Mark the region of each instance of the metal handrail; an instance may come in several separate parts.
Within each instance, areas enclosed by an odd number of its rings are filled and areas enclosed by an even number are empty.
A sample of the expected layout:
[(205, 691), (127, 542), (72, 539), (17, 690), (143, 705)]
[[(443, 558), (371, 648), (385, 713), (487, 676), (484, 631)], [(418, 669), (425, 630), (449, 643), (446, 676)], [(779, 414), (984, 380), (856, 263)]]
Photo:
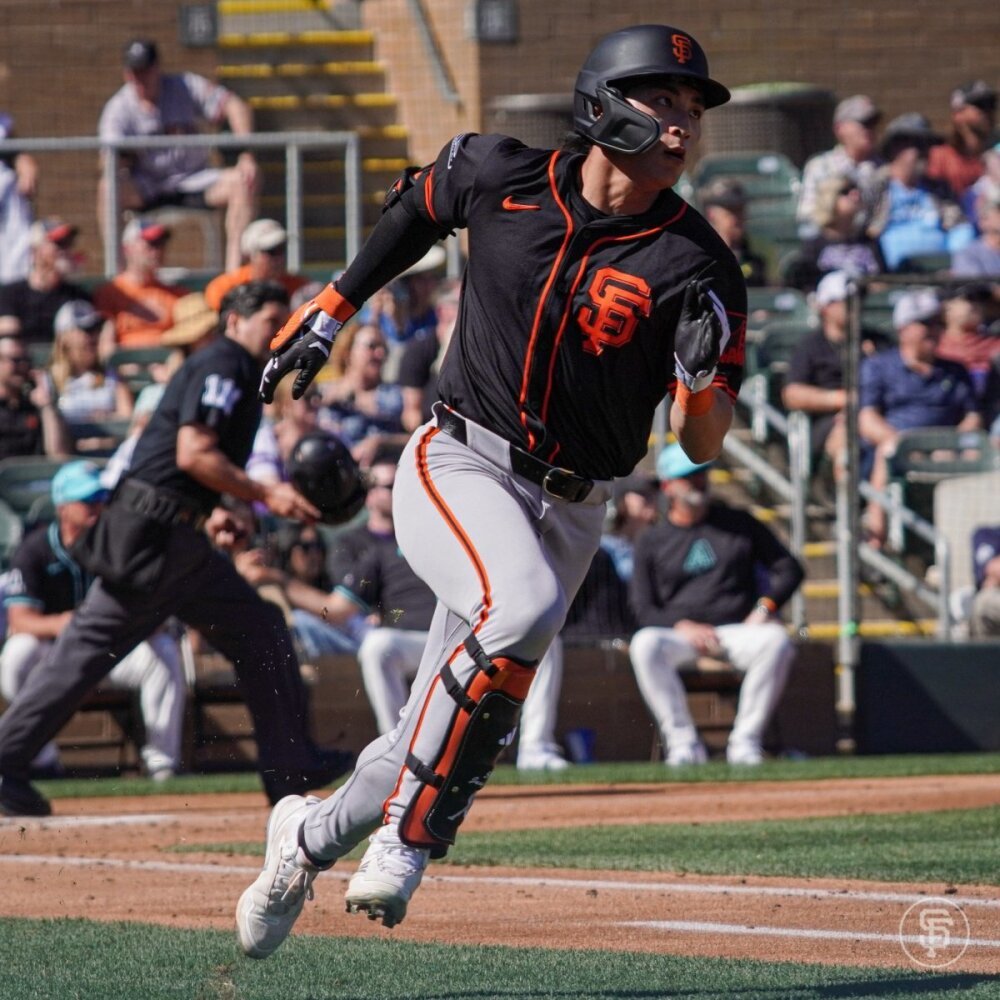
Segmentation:
[(267, 133), (132, 137), (115, 140), (103, 140), (96, 136), (24, 138), (0, 141), (0, 155), (22, 152), (50, 152), (99, 151), (107, 184), (104, 229), (104, 274), (109, 278), (118, 272), (119, 264), (118, 160), (121, 154), (148, 149), (179, 148), (261, 149), (286, 148), (286, 228), (288, 235), (287, 263), (290, 270), (300, 270), (302, 262), (302, 150), (312, 148), (340, 148), (344, 149), (345, 239), (345, 257), (350, 262), (360, 249), (362, 226), (361, 183), (361, 143), (358, 134), (351, 132), (303, 131)]

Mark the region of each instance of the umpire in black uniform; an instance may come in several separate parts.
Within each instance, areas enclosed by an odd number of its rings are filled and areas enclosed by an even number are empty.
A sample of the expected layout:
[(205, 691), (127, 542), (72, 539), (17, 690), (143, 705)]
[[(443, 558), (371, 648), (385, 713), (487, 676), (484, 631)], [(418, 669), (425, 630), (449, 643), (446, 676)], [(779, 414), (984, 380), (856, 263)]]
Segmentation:
[[(73, 553), (98, 578), (57, 643), (46, 666), (35, 671), (0, 720), (0, 812), (9, 815), (47, 815), (51, 805), (27, 780), (29, 764), (40, 748), (66, 724), (87, 694), (121, 658), (172, 614), (207, 636), (213, 646), (233, 663), (253, 720), (263, 785), (272, 804), (285, 795), (324, 785), (347, 770), (353, 758), (344, 751), (321, 751), (309, 739), (306, 694), (289, 634), (279, 608), (262, 600), (222, 554), (213, 548), (202, 527), (223, 493), (264, 504), (279, 517), (315, 520), (320, 512), (290, 484), (261, 485), (244, 473), (261, 414), (257, 388), (270, 340), (288, 317), (288, 296), (280, 284), (253, 282), (233, 289), (223, 302), (220, 317), (224, 336), (188, 359), (173, 378), (136, 448), (131, 467), (95, 526), (79, 542)], [(211, 521), (225, 531), (234, 525), (218, 512)]]

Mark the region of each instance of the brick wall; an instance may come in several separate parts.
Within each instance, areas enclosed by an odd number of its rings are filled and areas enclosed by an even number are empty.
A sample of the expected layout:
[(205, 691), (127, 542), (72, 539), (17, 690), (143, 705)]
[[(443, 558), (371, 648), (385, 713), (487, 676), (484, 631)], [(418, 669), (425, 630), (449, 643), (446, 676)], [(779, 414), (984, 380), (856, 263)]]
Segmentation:
[[(714, 75), (732, 87), (762, 81), (796, 81), (817, 85), (841, 96), (861, 91), (872, 94), (890, 116), (906, 110), (922, 109), (940, 129), (947, 124), (947, 94), (956, 83), (978, 76), (999, 84), (996, 48), (1000, 19), (994, 6), (962, 0), (873, 0), (835, 5), (825, 0), (705, 0), (678, 20), (706, 45)], [(520, 43), (478, 45), (466, 37), (465, 19), (472, 0), (423, 0), (460, 102), (451, 104), (441, 92), (406, 0), (364, 0), (360, 7), (365, 24), (377, 31), (376, 55), (388, 65), (388, 87), (400, 99), (401, 117), (411, 130), (411, 157), (418, 162), (432, 158), (444, 140), (458, 131), (484, 128), (493, 99), (515, 93), (569, 93), (581, 58), (600, 34), (628, 24), (665, 20), (676, 12), (661, 0), (520, 0)], [(14, 113), (21, 136), (92, 134), (104, 101), (121, 83), (119, 51), (126, 38), (142, 33), (160, 41), (164, 66), (211, 73), (216, 57), (212, 50), (181, 48), (177, 35), (177, 0), (0, 0), (0, 108)], [(44, 161), (39, 212), (63, 214), (83, 227), (83, 248), (95, 261), (99, 252), (94, 215), (96, 165), (91, 157), (48, 156)]]

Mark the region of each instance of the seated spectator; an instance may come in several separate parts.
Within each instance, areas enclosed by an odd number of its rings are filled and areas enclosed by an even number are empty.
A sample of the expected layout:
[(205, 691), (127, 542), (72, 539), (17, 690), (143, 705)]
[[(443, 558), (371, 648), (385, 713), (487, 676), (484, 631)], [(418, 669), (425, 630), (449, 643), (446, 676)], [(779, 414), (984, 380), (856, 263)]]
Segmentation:
[(31, 360), (26, 347), (18, 336), (0, 335), (0, 459), (33, 455), (46, 455), (52, 458), (68, 457), (72, 452), (72, 443), (65, 423), (56, 406), (50, 377), (43, 371), (31, 371)]
[[(4, 602), (8, 618), (8, 638), (0, 655), (0, 674), (3, 697), (11, 702), (33, 672), (49, 655), (55, 641), (84, 597), (93, 579), (71, 556), (73, 544), (94, 523), (109, 494), (100, 481), (100, 468), (92, 462), (76, 461), (63, 466), (52, 480), (51, 494), (57, 517), (51, 525), (39, 527), (22, 541), (11, 560), (15, 574), (8, 580)], [(123, 658), (107, 677), (112, 686), (139, 691), (146, 740), (141, 750), (144, 769), (156, 781), (171, 777), (179, 770), (186, 687), (177, 641), (165, 631), (158, 631)], [(58, 752), (51, 742), (41, 750), (33, 765), (52, 770), (58, 766)]]
[(309, 281), (305, 278), (289, 273), (286, 268), (287, 232), (275, 219), (257, 219), (248, 225), (240, 240), (241, 252), (248, 262), (235, 270), (226, 272), (213, 279), (205, 288), (205, 298), (212, 309), (218, 310), (225, 294), (233, 287), (253, 280), (264, 281), (275, 281), (285, 287), (291, 297)]
[(995, 283), (1000, 283), (1000, 185), (981, 196), (977, 204), (977, 219), (980, 236), (956, 251), (952, 259), (952, 274), (961, 277), (981, 277), (992, 278)]
[(311, 390), (298, 400), (292, 397), (290, 385), (285, 380), (276, 387), (272, 403), (265, 405), (263, 417), (260, 423), (246, 468), (249, 477), (260, 483), (272, 483), (288, 481), (287, 464), (293, 448), (304, 435), (317, 429), (316, 393)]
[(883, 155), (886, 161), (875, 216), (869, 231), (878, 238), (884, 262), (890, 271), (905, 269), (909, 258), (933, 254), (954, 253), (973, 239), (974, 231), (946, 186), (925, 176), (929, 151), (943, 140), (933, 132), (927, 119), (919, 113), (906, 113), (892, 120), (886, 128), (883, 141)]
[[(233, 134), (253, 133), (253, 111), (245, 101), (227, 89), (193, 73), (162, 73), (156, 43), (143, 39), (133, 39), (124, 48), (124, 85), (105, 103), (97, 129), (101, 140), (197, 133), (203, 123), (215, 126), (225, 122)], [(259, 171), (255, 156), (249, 149), (240, 154), (234, 167), (221, 169), (212, 167), (210, 150), (205, 147), (176, 147), (145, 150), (120, 156), (119, 209), (143, 212), (165, 206), (225, 208), (226, 244), (225, 269), (232, 272), (241, 265), (240, 238), (254, 216)], [(108, 180), (102, 176), (98, 196), (99, 224), (104, 227)]]
[(944, 329), (937, 350), (937, 358), (960, 363), (972, 378), (978, 400), (984, 402), (989, 374), (993, 359), (1000, 353), (1000, 337), (989, 335), (986, 331), (987, 309), (992, 305), (992, 295), (988, 285), (969, 285), (959, 288), (943, 302)]
[[(323, 593), (328, 594), (334, 589), (326, 570), (327, 547), (322, 534), (315, 526), (288, 523), (279, 528), (275, 541), (279, 567), (286, 575)], [(357, 651), (360, 637), (365, 631), (365, 616), (360, 612), (341, 627), (328, 618), (298, 607), (290, 599), (292, 631), (309, 663), (326, 654)]]
[(830, 459), (836, 477), (842, 469), (837, 459), (846, 448), (846, 429), (843, 413), (847, 398), (844, 386), (842, 353), (847, 334), (848, 313), (847, 309), (848, 277), (844, 271), (835, 271), (823, 277), (816, 290), (814, 301), (820, 320), (820, 328), (806, 334), (797, 345), (790, 359), (782, 391), (782, 403), (787, 410), (804, 412), (810, 416), (811, 467), (816, 468), (820, 459), (825, 455)]
[(719, 177), (697, 193), (703, 214), (736, 258), (748, 286), (759, 287), (768, 284), (765, 259), (752, 250), (746, 235), (746, 208), (747, 200), (744, 188), (739, 182), (728, 178)]
[(600, 546), (611, 558), (617, 575), (626, 585), (631, 580), (633, 568), (634, 545), (639, 534), (659, 520), (659, 485), (654, 476), (634, 474), (615, 481), (605, 530), (602, 534)]
[(30, 346), (50, 347), (54, 338), (54, 321), (56, 313), (65, 302), (76, 299), (90, 300), (90, 295), (81, 287), (66, 279), (76, 267), (78, 258), (74, 251), (77, 227), (53, 217), (37, 221), (31, 226), (29, 239), (30, 247), (30, 269), (26, 278), (0, 286), (0, 318), (12, 317), (18, 321), (18, 328), (23, 341)]
[[(939, 359), (936, 355), (943, 331), (941, 303), (931, 289), (919, 289), (902, 296), (893, 307), (893, 322), (898, 338), (898, 347), (877, 353), (863, 360), (860, 371), (858, 428), (862, 443), (868, 451), (862, 460), (871, 470), (871, 484), (883, 492), (888, 484), (888, 461), (894, 452), (900, 432), (916, 428), (949, 427), (962, 431), (980, 429), (982, 424), (972, 380), (961, 364)], [(878, 503), (869, 503), (866, 514), (869, 542), (877, 547), (884, 544), (887, 528), (885, 511)]]
[(402, 447), (408, 439), (402, 424), (402, 394), (399, 385), (386, 383), (383, 379), (383, 369), (386, 358), (386, 342), (378, 328), (369, 324), (355, 322), (347, 325), (340, 331), (332, 348), (329, 367), (334, 377), (323, 385), (318, 420), (319, 428), (340, 437), (351, 450), (353, 456), (362, 468), (368, 468), (379, 448)]
[(396, 380), (402, 392), (402, 424), (406, 431), (412, 432), (432, 417), (431, 407), (438, 398), (437, 387), (438, 372), (457, 320), (460, 292), (457, 283), (446, 281), (441, 283), (435, 301), (435, 326), (418, 331), (403, 347)]
[(173, 311), (177, 300), (186, 295), (185, 289), (163, 283), (157, 275), (163, 264), (165, 249), (171, 234), (167, 227), (147, 218), (137, 217), (130, 220), (122, 233), (123, 270), (111, 280), (99, 286), (94, 293), (94, 306), (112, 320), (111, 334), (102, 351), (107, 356), (116, 348), (135, 348), (161, 345), (163, 332), (173, 325)]
[(782, 266), (783, 276), (782, 284), (808, 291), (814, 290), (823, 275), (836, 271), (868, 276), (882, 273), (884, 266), (878, 244), (865, 233), (865, 219), (860, 190), (855, 181), (845, 175), (833, 175), (818, 183), (813, 220), (818, 231), (817, 235), (803, 241), (791, 264)]
[[(731, 764), (756, 765), (763, 761), (763, 733), (780, 697), (796, 651), (776, 614), (798, 587), (804, 575), (801, 565), (769, 529), (746, 512), (710, 499), (707, 465), (691, 463), (678, 443), (661, 451), (656, 467), (667, 503), (666, 519), (643, 533), (636, 543), (635, 569), (630, 592), (639, 629), (632, 638), (629, 651), (639, 688), (660, 730), (669, 766), (704, 763), (707, 754), (692, 720), (678, 669), (703, 655), (726, 660), (744, 675), (736, 717), (727, 748), (727, 759)], [(768, 582), (762, 591), (759, 582), (765, 574)]]
[(956, 201), (969, 216), (974, 213), (974, 206), (967, 197), (969, 191), (984, 172), (984, 154), (994, 141), (995, 116), (997, 101), (997, 91), (983, 80), (975, 80), (956, 87), (951, 93), (950, 104), (951, 127), (947, 140), (930, 151), (927, 170), (927, 178), (945, 183)]
[[(0, 285), (26, 278), (30, 268), (30, 232), (34, 216), (33, 201), (37, 183), (37, 163), (29, 154), (21, 153), (0, 157)], [(0, 142), (13, 137), (14, 120), (9, 114), (0, 113)]]
[(973, 533), (972, 544), (973, 564), (976, 590), (973, 598), (969, 625), (971, 638), (992, 638), (1000, 636), (1000, 525), (978, 527)]
[(72, 300), (61, 307), (55, 318), (55, 343), (49, 370), (57, 397), (59, 409), (68, 424), (96, 421), (108, 418), (128, 418), (132, 413), (133, 397), (127, 385), (105, 369), (99, 358), (98, 340), (106, 319), (86, 300)]
[(859, 187), (865, 223), (871, 218), (875, 204), (875, 181), (881, 162), (876, 145), (876, 130), (881, 118), (881, 112), (867, 95), (854, 95), (839, 102), (834, 111), (833, 132), (838, 142), (833, 148), (810, 158), (804, 165), (799, 199), (796, 215), (803, 226), (813, 226), (820, 184), (833, 176), (849, 178)]

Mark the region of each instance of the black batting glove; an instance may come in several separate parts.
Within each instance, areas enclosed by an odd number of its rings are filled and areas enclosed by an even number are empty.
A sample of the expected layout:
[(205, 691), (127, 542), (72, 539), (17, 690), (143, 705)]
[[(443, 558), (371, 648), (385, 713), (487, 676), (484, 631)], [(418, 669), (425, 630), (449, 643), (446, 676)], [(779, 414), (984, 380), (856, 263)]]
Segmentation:
[(283, 377), (293, 370), (298, 370), (292, 389), (293, 399), (299, 399), (328, 360), (333, 343), (342, 323), (325, 311), (316, 298), (296, 310), (271, 342), (272, 354), (263, 371), (259, 389), (259, 398), (266, 403), (272, 402), (275, 389)]
[(693, 394), (712, 385), (719, 360), (728, 343), (730, 331), (723, 307), (718, 299), (709, 294), (710, 282), (707, 278), (692, 281), (685, 292), (675, 336), (675, 373), (678, 380)]

